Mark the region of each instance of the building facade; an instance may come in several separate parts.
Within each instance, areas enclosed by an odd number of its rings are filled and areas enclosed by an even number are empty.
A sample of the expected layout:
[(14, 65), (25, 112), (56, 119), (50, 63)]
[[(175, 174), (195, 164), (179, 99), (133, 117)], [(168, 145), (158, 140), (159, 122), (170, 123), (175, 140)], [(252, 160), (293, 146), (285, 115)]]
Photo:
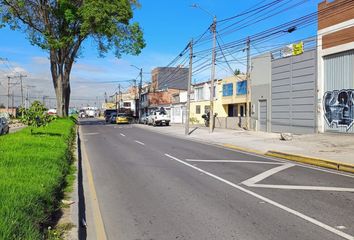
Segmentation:
[(354, 39), (354, 1), (336, 0), (334, 1), (323, 1), (318, 6), (318, 35), (317, 42), (318, 48), (317, 52), (318, 66), (318, 106), (317, 110), (318, 116), (318, 132), (331, 132), (354, 133)]
[(170, 88), (173, 89), (187, 90), (188, 84), (188, 80), (189, 68), (185, 68), (181, 66), (179, 67), (158, 67), (152, 70), (151, 74), (152, 78), (151, 89), (152, 87), (152, 92), (159, 90), (162, 90)]

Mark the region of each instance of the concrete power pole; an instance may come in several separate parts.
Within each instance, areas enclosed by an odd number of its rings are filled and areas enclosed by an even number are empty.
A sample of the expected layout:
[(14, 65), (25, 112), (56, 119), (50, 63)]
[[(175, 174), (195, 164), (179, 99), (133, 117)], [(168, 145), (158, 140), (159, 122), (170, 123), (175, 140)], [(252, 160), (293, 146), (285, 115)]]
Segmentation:
[(249, 129), (250, 129), (250, 110), (251, 94), (250, 77), (250, 39), (248, 36), (247, 41), (247, 48), (246, 46), (247, 52), (247, 66), (246, 81), (247, 85), (246, 110), (245, 108), (246, 112), (246, 128)]
[(21, 102), (22, 108), (24, 105), (24, 101), (23, 86), (23, 77), (27, 77), (27, 75), (24, 75), (20, 74), (19, 76), (20, 80), (21, 90)]
[(211, 30), (213, 34), (213, 41), (212, 58), (211, 75), (211, 79), (210, 98), (210, 118), (209, 129), (209, 133), (212, 133), (214, 129), (214, 111), (213, 107), (214, 99), (214, 88), (215, 70), (216, 52), (216, 27), (217, 21), (216, 16), (214, 16), (213, 21), (213, 23), (211, 27)]
[(189, 135), (189, 129), (190, 111), (190, 99), (191, 89), (192, 73), (193, 55), (193, 38), (190, 42), (189, 46), (190, 50), (189, 68), (188, 84), (187, 93), (187, 99), (186, 114), (185, 131), (185, 135)]
[(8, 76), (7, 92), (7, 112), (9, 112), (10, 104), (10, 92), (11, 78), (12, 77)]
[(140, 68), (140, 74), (139, 72), (140, 77), (139, 88), (139, 97), (138, 108), (137, 112), (139, 121), (140, 123), (141, 117), (141, 107), (142, 109), (141, 101), (142, 85), (142, 78), (143, 70), (144, 69)]

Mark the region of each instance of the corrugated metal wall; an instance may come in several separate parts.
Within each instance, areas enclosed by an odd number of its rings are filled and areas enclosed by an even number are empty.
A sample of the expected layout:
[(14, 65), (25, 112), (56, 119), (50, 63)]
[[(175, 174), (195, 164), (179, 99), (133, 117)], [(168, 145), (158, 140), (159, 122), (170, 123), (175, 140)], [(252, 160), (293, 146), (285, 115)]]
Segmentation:
[(315, 109), (317, 91), (316, 90), (317, 63), (316, 50), (306, 51), (301, 55), (278, 59), (272, 61), (271, 104), (271, 128), (272, 132), (289, 132), (297, 134), (314, 133), (316, 129), (316, 107)]
[(324, 89), (325, 93), (323, 99), (323, 106), (325, 114), (324, 117), (326, 122), (325, 127), (325, 131), (345, 132), (354, 133), (354, 124), (353, 126), (354, 118), (354, 50), (348, 51), (324, 57)]

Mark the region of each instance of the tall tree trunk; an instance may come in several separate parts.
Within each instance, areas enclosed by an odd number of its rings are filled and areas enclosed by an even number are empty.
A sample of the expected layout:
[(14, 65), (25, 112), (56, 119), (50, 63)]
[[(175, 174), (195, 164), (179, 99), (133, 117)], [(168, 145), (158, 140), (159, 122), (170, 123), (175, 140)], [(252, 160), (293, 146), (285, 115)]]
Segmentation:
[(60, 117), (66, 117), (68, 116), (70, 100), (70, 95), (71, 91), (70, 86), (70, 77), (72, 62), (74, 62), (70, 60), (65, 62), (62, 58), (62, 54), (60, 50), (59, 51), (51, 50), (50, 53), (50, 59), (52, 78), (55, 91), (56, 95), (57, 109), (57, 115)]
[(70, 73), (65, 72), (62, 74), (58, 75), (56, 79), (56, 84), (57, 82), (55, 89), (57, 105), (57, 115), (60, 117), (68, 117), (70, 98), (70, 93), (71, 93), (69, 77), (70, 79)]

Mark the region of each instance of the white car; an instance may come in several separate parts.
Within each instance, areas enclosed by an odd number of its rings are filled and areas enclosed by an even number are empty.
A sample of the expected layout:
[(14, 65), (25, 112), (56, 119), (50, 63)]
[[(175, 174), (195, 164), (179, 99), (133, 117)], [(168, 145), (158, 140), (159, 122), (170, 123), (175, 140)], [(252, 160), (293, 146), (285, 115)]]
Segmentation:
[(170, 119), (165, 110), (157, 110), (153, 112), (148, 117), (148, 124), (151, 125), (155, 126), (160, 125), (164, 125), (169, 126), (170, 122)]

